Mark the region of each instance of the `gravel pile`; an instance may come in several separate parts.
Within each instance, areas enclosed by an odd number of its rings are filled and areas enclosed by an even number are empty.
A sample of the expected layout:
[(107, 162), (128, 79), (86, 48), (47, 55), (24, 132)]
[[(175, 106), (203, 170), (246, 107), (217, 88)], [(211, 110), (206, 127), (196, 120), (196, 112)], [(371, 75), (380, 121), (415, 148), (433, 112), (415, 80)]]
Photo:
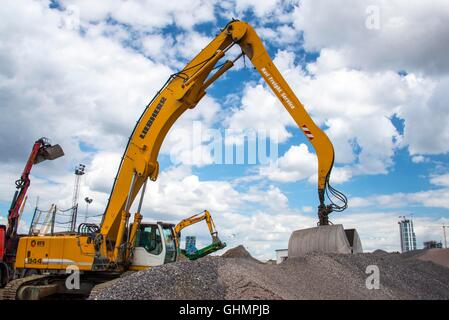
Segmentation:
[(224, 253), (221, 257), (226, 258), (243, 258), (252, 260), (254, 262), (261, 263), (260, 261), (251, 256), (251, 254), (245, 249), (243, 245), (240, 245), (236, 247), (231, 249), (230, 249)]
[(94, 290), (89, 299), (110, 300), (108, 299), (121, 300), (160, 300), (171, 299), (214, 300), (223, 298), (225, 289), (218, 278), (217, 272), (219, 260), (210, 257), (206, 257), (193, 261), (183, 261), (164, 265), (133, 273), (128, 276), (122, 277), (113, 281), (109, 284), (98, 290)]
[(418, 250), (407, 253), (406, 255), (410, 257), (410, 258), (414, 258), (425, 261), (430, 261), (432, 262), (443, 266), (449, 268), (449, 249), (441, 249), (433, 248), (435, 249), (422, 250)]
[[(240, 246), (230, 250), (222, 256), (210, 256), (195, 261), (179, 262), (152, 268), (119, 279), (92, 294), (90, 299), (263, 299), (449, 299), (449, 268), (420, 259), (420, 255), (406, 255), (382, 251), (353, 255), (325, 254), (312, 253), (300, 258), (288, 259), (280, 265), (263, 264), (249, 255), (244, 248)], [(365, 283), (368, 276), (365, 272), (368, 265), (375, 265), (379, 267), (380, 275), (380, 290), (368, 290)]]

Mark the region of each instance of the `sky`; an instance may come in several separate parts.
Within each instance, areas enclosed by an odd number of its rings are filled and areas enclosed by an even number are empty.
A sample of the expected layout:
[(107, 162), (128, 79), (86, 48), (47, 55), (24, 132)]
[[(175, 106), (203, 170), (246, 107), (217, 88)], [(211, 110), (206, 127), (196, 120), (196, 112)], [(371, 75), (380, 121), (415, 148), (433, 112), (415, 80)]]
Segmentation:
[[(88, 210), (91, 217), (103, 213), (128, 138), (143, 109), (170, 75), (179, 70), (215, 37), (231, 18), (247, 21), (256, 29), (274, 62), (314, 120), (329, 136), (334, 146), (336, 159), (330, 182), (349, 197), (349, 208), (341, 213), (332, 213), (330, 220), (358, 230), (365, 251), (380, 249), (391, 251), (400, 250), (398, 222), (400, 216), (413, 217), (419, 249), (426, 240), (443, 241), (442, 224), (449, 224), (449, 51), (449, 3), (444, 0), (415, 1), (395, 0), (287, 0), (244, 0), (136, 1), (116, 0), (97, 2), (82, 0), (65, 1), (5, 0), (0, 9), (0, 220), (3, 224), (14, 192), (14, 181), (18, 179), (35, 140), (44, 136), (63, 146), (65, 157), (41, 163), (33, 168), (28, 198), (20, 228), (21, 232), (27, 232), (36, 204), (41, 210), (48, 210), (53, 202), (63, 210), (71, 207), (75, 165), (86, 164), (86, 173), (81, 179), (79, 220), (85, 220), (85, 196), (94, 199)], [(167, 135), (159, 155), (160, 173), (157, 181), (148, 185), (142, 212), (144, 220), (175, 222), (206, 209), (212, 213), (221, 237), (230, 248), (241, 243), (258, 259), (274, 258), (276, 249), (286, 248), (292, 230), (315, 226), (318, 201), (316, 191), (317, 168), (315, 150), (247, 60), (240, 59), (232, 69), (215, 83), (196, 107), (182, 115)], [(276, 145), (278, 154), (275, 164), (263, 162), (236, 164), (215, 163), (210, 153), (211, 133), (226, 133), (235, 143), (247, 132), (275, 131), (267, 139)], [(198, 235), (198, 247), (209, 243), (206, 225), (195, 225), (182, 235)], [(231, 59), (240, 53), (235, 50), (230, 52)], [(94, 222), (99, 218), (89, 217), (87, 221)]]

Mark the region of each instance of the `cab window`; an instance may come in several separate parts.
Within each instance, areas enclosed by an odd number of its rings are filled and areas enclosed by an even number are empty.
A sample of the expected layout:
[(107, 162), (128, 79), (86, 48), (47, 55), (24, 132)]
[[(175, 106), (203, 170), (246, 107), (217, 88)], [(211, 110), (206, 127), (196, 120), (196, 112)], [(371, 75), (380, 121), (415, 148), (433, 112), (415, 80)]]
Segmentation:
[(176, 244), (172, 228), (169, 226), (163, 226), (163, 231), (166, 247), (166, 252), (165, 263), (173, 262), (176, 261), (176, 254), (177, 256), (176, 248)]
[(161, 235), (159, 229), (157, 225), (141, 225), (139, 229), (138, 233), (136, 237), (136, 246), (145, 248), (148, 253), (155, 255), (161, 254), (163, 248)]

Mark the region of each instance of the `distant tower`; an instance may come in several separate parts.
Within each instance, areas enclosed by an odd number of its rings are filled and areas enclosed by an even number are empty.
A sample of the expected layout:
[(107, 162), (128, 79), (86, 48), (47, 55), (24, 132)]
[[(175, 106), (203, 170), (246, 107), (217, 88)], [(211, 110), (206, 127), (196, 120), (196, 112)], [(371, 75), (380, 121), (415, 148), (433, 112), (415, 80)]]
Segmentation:
[(399, 217), (404, 219), (398, 222), (400, 231), (401, 247), (401, 251), (404, 252), (415, 250), (417, 249), (416, 242), (416, 237), (414, 231), (413, 225), (413, 221), (410, 219), (408, 219), (404, 216)]
[(72, 204), (72, 216), (71, 227), (71, 231), (74, 232), (76, 228), (76, 225), (78, 206), (79, 189), (80, 183), (80, 177), (85, 174), (84, 169), (85, 171), (85, 165), (81, 164), (79, 164), (75, 169), (75, 182), (73, 191)]

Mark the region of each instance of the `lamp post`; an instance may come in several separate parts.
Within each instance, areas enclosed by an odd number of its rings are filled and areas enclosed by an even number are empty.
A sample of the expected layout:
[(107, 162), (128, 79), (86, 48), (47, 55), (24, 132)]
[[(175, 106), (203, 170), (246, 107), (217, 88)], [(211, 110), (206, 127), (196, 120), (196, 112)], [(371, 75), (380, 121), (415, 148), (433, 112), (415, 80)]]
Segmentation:
[(91, 204), (93, 200), (92, 198), (86, 197), (85, 198), (86, 205), (85, 216), (84, 223), (87, 223), (88, 213), (88, 208), (89, 204)]

